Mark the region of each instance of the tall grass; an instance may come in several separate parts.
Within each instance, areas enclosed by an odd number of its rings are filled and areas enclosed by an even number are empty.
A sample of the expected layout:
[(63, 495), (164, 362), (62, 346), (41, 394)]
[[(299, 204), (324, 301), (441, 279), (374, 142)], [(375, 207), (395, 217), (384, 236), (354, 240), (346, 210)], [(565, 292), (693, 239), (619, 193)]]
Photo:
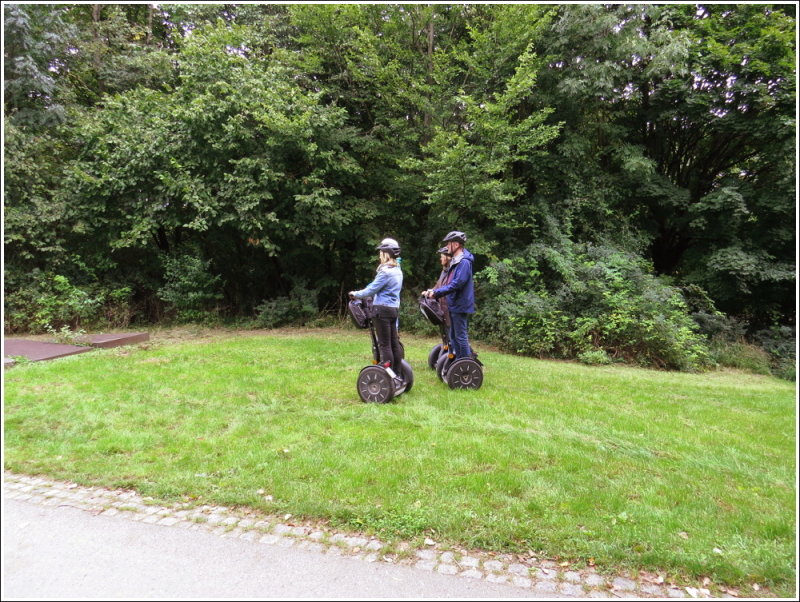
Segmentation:
[(132, 487), (152, 497), (240, 505), (330, 520), (334, 525), (379, 533), (384, 537), (414, 538), (432, 534), (453, 544), (508, 551), (533, 550), (545, 556), (590, 561), (601, 567), (658, 570), (733, 584), (758, 582), (789, 592), (796, 572), (796, 411), (794, 386), (771, 377), (727, 372), (689, 374), (536, 360), (482, 350), (487, 379), (480, 391), (450, 391), (424, 364), (434, 339), (405, 337), (407, 355), (416, 371), (415, 388), (389, 405), (360, 404), (355, 388), (356, 375), (370, 358), (368, 338), (362, 332), (338, 331), (276, 331), (270, 334), (112, 351), (99, 351), (55, 361), (18, 366), (5, 373), (5, 468), (115, 487)]

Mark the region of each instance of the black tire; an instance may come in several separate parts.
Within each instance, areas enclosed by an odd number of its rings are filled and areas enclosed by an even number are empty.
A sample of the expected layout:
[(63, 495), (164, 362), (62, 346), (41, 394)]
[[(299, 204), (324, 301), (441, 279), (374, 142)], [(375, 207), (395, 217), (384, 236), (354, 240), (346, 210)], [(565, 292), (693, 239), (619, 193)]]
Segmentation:
[(362, 401), (366, 403), (387, 403), (395, 396), (395, 389), (393, 380), (383, 367), (373, 365), (363, 368), (360, 373), (357, 382), (357, 391)]
[(401, 362), (402, 371), (403, 371), (402, 377), (406, 384), (404, 393), (408, 393), (412, 389), (414, 382), (414, 376), (413, 371), (409, 363), (404, 359)]
[(437, 375), (441, 381), (445, 381), (445, 375), (450, 365), (453, 361), (449, 356), (447, 352), (441, 354), (437, 362), (436, 367), (436, 371)]
[(438, 344), (433, 347), (428, 357), (428, 365), (430, 369), (435, 370), (436, 368), (436, 364), (439, 358), (440, 354), (442, 350), (442, 344)]
[(451, 389), (471, 389), (476, 390), (481, 387), (483, 380), (483, 371), (479, 363), (470, 358), (462, 358), (457, 360), (453, 361), (446, 373), (445, 379), (448, 385)]

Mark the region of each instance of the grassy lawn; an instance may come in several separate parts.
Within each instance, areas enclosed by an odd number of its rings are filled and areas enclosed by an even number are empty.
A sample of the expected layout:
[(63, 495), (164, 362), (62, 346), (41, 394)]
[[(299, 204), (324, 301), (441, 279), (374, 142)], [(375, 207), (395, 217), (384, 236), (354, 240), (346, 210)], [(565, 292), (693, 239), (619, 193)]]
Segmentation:
[(361, 404), (355, 389), (356, 374), (371, 358), (367, 333), (350, 330), (284, 331), (94, 352), (53, 361), (21, 365), (5, 372), (5, 469), (115, 487), (129, 487), (163, 500), (195, 498), (200, 502), (250, 506), (269, 511), (330, 520), (334, 525), (414, 540), (429, 535), (456, 545), (506, 551), (532, 550), (548, 557), (590, 562), (610, 570), (642, 568), (736, 585), (759, 583), (787, 596), (794, 592), (796, 566), (796, 412), (794, 384), (768, 377), (729, 372), (698, 374), (671, 373), (617, 366), (593, 367), (519, 357), (481, 350), (486, 376), (480, 391), (451, 391), (427, 369), (426, 358), (434, 339), (405, 337), (407, 356), (416, 370), (414, 390), (388, 405)]

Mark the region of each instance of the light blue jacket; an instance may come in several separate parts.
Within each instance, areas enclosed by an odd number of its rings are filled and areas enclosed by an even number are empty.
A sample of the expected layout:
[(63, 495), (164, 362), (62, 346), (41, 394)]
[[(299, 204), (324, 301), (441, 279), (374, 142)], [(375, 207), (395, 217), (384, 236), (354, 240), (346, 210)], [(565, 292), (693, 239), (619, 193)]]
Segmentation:
[(395, 267), (387, 265), (382, 265), (378, 270), (375, 279), (365, 288), (353, 293), (355, 297), (359, 299), (373, 297), (373, 305), (381, 305), (398, 308), (400, 304), (400, 292), (402, 287), (403, 277), (403, 273), (399, 266)]

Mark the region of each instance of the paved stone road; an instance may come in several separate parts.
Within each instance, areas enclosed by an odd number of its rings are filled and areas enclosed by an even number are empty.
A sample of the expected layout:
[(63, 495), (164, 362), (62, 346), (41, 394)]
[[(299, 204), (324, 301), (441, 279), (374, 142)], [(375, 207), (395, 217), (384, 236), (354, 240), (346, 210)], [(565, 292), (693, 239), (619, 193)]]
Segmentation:
[(179, 504), (170, 507), (160, 506), (132, 491), (91, 487), (4, 472), (3, 498), (43, 506), (70, 506), (96, 515), (111, 516), (177, 529), (210, 533), (220, 538), (245, 540), (275, 547), (294, 548), (333, 557), (350, 557), (368, 563), (385, 563), (465, 580), (503, 585), (536, 597), (615, 598), (668, 598), (735, 597), (735, 592), (718, 588), (709, 583), (695, 587), (682, 587), (664, 582), (657, 575), (645, 574), (608, 576), (590, 567), (578, 569), (538, 558), (473, 551), (445, 549), (436, 542), (426, 539), (423, 549), (415, 549), (406, 543), (390, 545), (376, 538), (359, 534), (334, 532), (318, 525), (292, 520), (291, 514), (280, 517), (261, 514), (245, 509), (233, 509), (220, 506)]

